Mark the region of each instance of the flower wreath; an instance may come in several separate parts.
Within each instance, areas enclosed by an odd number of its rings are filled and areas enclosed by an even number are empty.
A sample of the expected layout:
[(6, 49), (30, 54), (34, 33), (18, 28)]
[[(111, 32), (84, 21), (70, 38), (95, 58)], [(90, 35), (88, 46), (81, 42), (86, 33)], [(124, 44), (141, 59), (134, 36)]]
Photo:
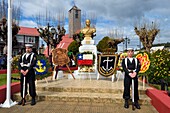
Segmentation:
[[(84, 54), (92, 54), (93, 56), (92, 64), (91, 62), (90, 64), (88, 60), (87, 63), (88, 64), (84, 64), (82, 63), (83, 64), (78, 64), (78, 59), (77, 61), (78, 66), (80, 67), (79, 72), (90, 72), (88, 71), (93, 72), (94, 72), (95, 56), (95, 54), (89, 51), (84, 51), (86, 52), (78, 53), (77, 58), (78, 58), (79, 54), (83, 55)], [(85, 62), (86, 62), (86, 61), (85, 60)]]
[(77, 59), (79, 54), (80, 54), (84, 55), (82, 54), (92, 54), (93, 56), (93, 58), (92, 65), (78, 65), (81, 67), (82, 66), (86, 66), (90, 67), (94, 66), (95, 60), (95, 54), (89, 51), (84, 51), (86, 52), (78, 53), (77, 57)]
[[(36, 79), (42, 79), (51, 75), (50, 67), (50, 63), (46, 57), (42, 55), (36, 55), (37, 59), (37, 63), (34, 69), (35, 69), (36, 75)], [(18, 63), (21, 56), (22, 55), (18, 55), (14, 57), (13, 56), (13, 60), (11, 66), (12, 64), (12, 69), (14, 70), (18, 70)], [(43, 65), (43, 67), (39, 67), (38, 65)], [(44, 68), (44, 72), (43, 70)], [(20, 73), (19, 71), (18, 73)]]
[(44, 57), (46, 56), (41, 55), (37, 55), (37, 62), (35, 68), (36, 75), (36, 79), (42, 79), (51, 75), (50, 67), (50, 63), (48, 59), (49, 58)]

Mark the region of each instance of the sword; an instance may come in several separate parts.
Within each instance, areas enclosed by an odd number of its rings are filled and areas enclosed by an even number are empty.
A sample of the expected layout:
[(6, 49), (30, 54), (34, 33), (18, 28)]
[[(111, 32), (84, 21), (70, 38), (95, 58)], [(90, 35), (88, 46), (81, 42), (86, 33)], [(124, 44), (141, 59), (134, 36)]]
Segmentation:
[(132, 110), (135, 110), (134, 105), (134, 79), (132, 77)]
[(23, 107), (25, 103), (24, 99), (25, 101), (25, 85), (26, 79), (24, 75), (23, 87), (23, 97), (22, 101), (22, 105)]

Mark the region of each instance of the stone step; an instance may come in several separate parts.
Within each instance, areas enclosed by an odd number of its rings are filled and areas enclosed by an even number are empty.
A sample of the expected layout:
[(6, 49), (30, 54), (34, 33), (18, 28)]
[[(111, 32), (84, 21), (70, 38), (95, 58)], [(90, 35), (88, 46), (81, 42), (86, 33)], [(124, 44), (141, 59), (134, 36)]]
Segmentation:
[[(48, 87), (42, 87), (40, 86), (35, 89), (38, 91), (43, 91), (58, 92), (73, 92), (88, 93), (106, 93), (117, 94), (121, 94), (123, 93), (123, 89), (119, 89), (115, 88), (116, 89), (110, 88), (96, 88), (82, 87), (56, 87), (54, 86), (50, 87), (52, 86)], [(144, 89), (139, 89), (138, 92), (139, 90), (139, 94), (144, 95), (142, 94), (146, 94), (146, 90)]]
[[(38, 101), (52, 101), (69, 102), (86, 102), (103, 103), (124, 103), (124, 101), (122, 97), (122, 94), (118, 94), (104, 93), (87, 93), (81, 92), (83, 93), (79, 92), (58, 92), (42, 91), (37, 91), (37, 97), (36, 97)], [(150, 104), (150, 98), (144, 94), (139, 96), (141, 97), (140, 98), (139, 103), (142, 104), (146, 104), (146, 105)], [(13, 99), (16, 101), (19, 101), (21, 99), (20, 94), (21, 93), (16, 93), (18, 94), (13, 95)], [(26, 100), (31, 100), (31, 98), (28, 94), (26, 97)]]

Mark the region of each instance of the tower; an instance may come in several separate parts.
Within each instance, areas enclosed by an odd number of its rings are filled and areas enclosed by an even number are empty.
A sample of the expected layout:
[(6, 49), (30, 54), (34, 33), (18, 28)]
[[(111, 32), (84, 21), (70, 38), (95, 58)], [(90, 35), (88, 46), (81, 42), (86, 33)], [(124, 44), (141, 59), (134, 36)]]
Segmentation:
[(78, 7), (74, 5), (68, 12), (69, 20), (69, 37), (73, 37), (73, 34), (77, 32), (77, 31), (81, 29), (81, 11)]

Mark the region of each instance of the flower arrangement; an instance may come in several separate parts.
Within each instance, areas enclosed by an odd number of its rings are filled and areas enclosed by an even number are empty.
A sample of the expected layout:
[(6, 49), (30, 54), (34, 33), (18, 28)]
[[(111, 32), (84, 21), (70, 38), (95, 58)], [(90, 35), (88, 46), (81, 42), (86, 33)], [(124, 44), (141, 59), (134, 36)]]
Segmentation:
[(16, 55), (15, 58), (14, 56), (11, 64), (12, 70), (18, 70), (18, 63), (21, 56), (22, 55)]
[(151, 77), (149, 77), (149, 80), (152, 82), (158, 82), (162, 79), (163, 79), (169, 83), (170, 83), (170, 58), (169, 60), (170, 56), (170, 51), (169, 51), (165, 49), (161, 50), (158, 50), (151, 54), (151, 65), (149, 69), (149, 75), (151, 75)]
[[(95, 54), (89, 51), (84, 51), (86, 52), (78, 53), (77, 58), (77, 63), (80, 68), (80, 70), (78, 71), (83, 72), (90, 72), (88, 71), (92, 72), (96, 71), (94, 69), (95, 58)], [(82, 58), (86, 56), (87, 54), (87, 57), (90, 57), (86, 59)]]
[(150, 60), (149, 55), (145, 52), (141, 52), (137, 54), (136, 57), (140, 62), (141, 67), (139, 73), (145, 73), (149, 68), (150, 64)]
[[(37, 55), (37, 63), (35, 67), (34, 66), (36, 74), (36, 79), (42, 79), (51, 75), (52, 72), (50, 70), (50, 62), (49, 61), (45, 56), (41, 55)], [(11, 65), (13, 70), (18, 70), (18, 63), (21, 56), (22, 55), (18, 55), (14, 57), (13, 56), (13, 60)]]
[(127, 53), (121, 53), (118, 60), (117, 68), (115, 69), (122, 71), (123, 71), (122, 64), (122, 60), (127, 57)]

